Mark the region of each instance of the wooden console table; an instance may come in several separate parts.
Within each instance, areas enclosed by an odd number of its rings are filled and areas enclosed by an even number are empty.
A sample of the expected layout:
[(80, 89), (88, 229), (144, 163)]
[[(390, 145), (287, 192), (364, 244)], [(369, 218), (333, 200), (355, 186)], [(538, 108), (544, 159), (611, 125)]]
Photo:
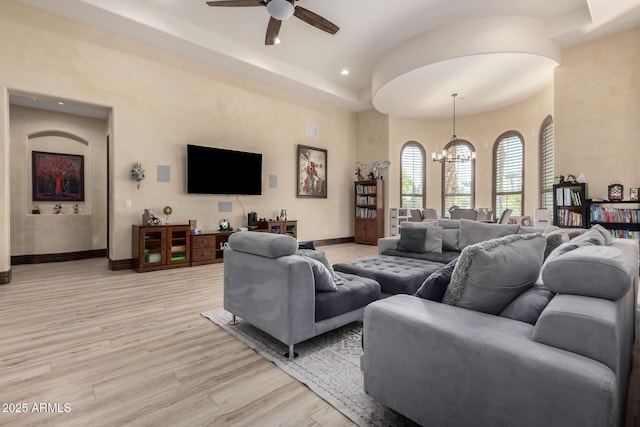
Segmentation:
[(258, 228), (254, 231), (267, 231), (272, 233), (281, 234), (287, 234), (297, 239), (297, 220), (288, 220), (286, 221), (257, 221)]

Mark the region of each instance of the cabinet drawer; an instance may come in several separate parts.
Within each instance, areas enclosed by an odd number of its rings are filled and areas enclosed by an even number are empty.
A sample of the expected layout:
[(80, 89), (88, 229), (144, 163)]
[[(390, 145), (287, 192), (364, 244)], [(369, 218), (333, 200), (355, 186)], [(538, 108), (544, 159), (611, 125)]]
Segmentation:
[(215, 248), (216, 244), (216, 240), (214, 236), (200, 235), (193, 235), (192, 238), (192, 248), (196, 249), (203, 248)]
[(203, 261), (208, 261), (215, 260), (216, 255), (216, 251), (212, 248), (193, 248), (191, 256), (192, 262)]

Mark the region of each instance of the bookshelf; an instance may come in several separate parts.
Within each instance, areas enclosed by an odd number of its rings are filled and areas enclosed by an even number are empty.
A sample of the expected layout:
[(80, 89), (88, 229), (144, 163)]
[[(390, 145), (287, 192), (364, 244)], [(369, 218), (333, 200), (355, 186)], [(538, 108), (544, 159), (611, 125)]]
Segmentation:
[(588, 225), (588, 208), (589, 204), (586, 198), (586, 184), (582, 183), (570, 183), (568, 184), (557, 184), (553, 186), (553, 201), (554, 213), (553, 224), (559, 227), (570, 228), (586, 228)]
[(589, 200), (589, 225), (599, 224), (610, 230), (612, 237), (625, 238), (629, 238), (640, 242), (640, 201), (627, 201)]
[(378, 238), (384, 237), (384, 180), (367, 180), (354, 182), (355, 192), (355, 221), (354, 242), (359, 243), (377, 245)]

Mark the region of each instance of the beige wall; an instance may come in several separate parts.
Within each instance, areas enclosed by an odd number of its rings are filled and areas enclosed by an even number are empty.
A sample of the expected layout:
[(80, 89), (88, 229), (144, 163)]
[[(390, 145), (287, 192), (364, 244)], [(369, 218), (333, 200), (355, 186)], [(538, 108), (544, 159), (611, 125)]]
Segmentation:
[(556, 144), (555, 157), (556, 174), (585, 174), (588, 197), (607, 199), (607, 186), (614, 181), (618, 181), (624, 185), (624, 198), (629, 199), (629, 187), (640, 187), (640, 170), (637, 163), (640, 156), (640, 27), (632, 29), (567, 49), (563, 53), (562, 65), (555, 70), (555, 138)]
[[(524, 214), (531, 215), (539, 203), (538, 181), (539, 177), (539, 153), (538, 142), (540, 126), (547, 115), (553, 114), (553, 87), (550, 86), (538, 94), (506, 108), (485, 113), (456, 118), (456, 133), (458, 138), (467, 140), (473, 144), (476, 150), (476, 207), (492, 207), (493, 147), (496, 140), (504, 131), (515, 130), (521, 133), (524, 139), (525, 153), (525, 191)], [(400, 175), (399, 168), (400, 150), (406, 141), (417, 141), (425, 148), (427, 159), (427, 192), (426, 205), (441, 212), (441, 165), (431, 160), (431, 153), (441, 151), (451, 138), (452, 128), (452, 119), (430, 120), (410, 120), (390, 117), (389, 156), (392, 160), (392, 166), (388, 172), (390, 207), (398, 206), (400, 202)]]
[[(351, 220), (353, 169), (355, 161), (356, 119), (353, 113), (137, 43), (10, 1), (2, 1), (0, 5), (0, 55), (4, 64), (0, 69), (0, 87), (54, 96), (113, 108), (109, 124), (111, 141), (111, 236), (110, 259), (131, 258), (131, 224), (140, 222), (143, 209), (150, 207), (159, 212), (165, 204), (175, 208), (171, 223), (184, 223), (195, 217), (203, 229), (215, 229), (220, 218), (228, 218), (234, 227), (246, 225), (246, 212), (256, 211), (259, 216), (272, 217), (283, 208), (287, 209), (289, 218), (299, 220), (299, 238), (305, 240), (353, 236), (353, 224)], [(263, 153), (263, 196), (202, 196), (185, 194), (185, 156), (188, 143)], [(300, 199), (296, 197), (296, 144), (302, 144), (328, 149), (328, 199)], [(1, 220), (0, 271), (7, 271), (9, 254), (7, 245), (10, 223)], [(139, 191), (130, 176), (130, 170), (135, 161), (140, 161), (148, 173)], [(171, 183), (158, 183), (156, 175), (156, 165), (168, 165), (171, 169)], [(8, 134), (0, 134), (0, 158), (4, 172), (9, 160), (1, 156), (9, 146)], [(6, 103), (0, 103), (1, 130), (8, 128)], [(233, 202), (233, 213), (218, 213), (220, 200)], [(7, 180), (3, 179), (0, 189), (3, 205), (9, 202)], [(306, 125), (318, 128), (318, 139), (304, 137)], [(268, 187), (268, 175), (277, 175), (278, 187), (274, 189)], [(132, 200), (132, 209), (125, 208), (125, 200)]]
[[(107, 145), (106, 141), (107, 121), (16, 106), (10, 106), (10, 153), (11, 175), (10, 183), (11, 203), (11, 255), (20, 255), (43, 254), (83, 251), (106, 248), (107, 218)], [(32, 151), (54, 152), (84, 156), (85, 200), (77, 203), (80, 209), (80, 214), (73, 214), (73, 202), (60, 202), (63, 206), (62, 214), (56, 216), (53, 211), (54, 202), (32, 202)], [(63, 136), (54, 135), (31, 138), (29, 136), (40, 132), (65, 132), (88, 142), (88, 144)], [(34, 203), (38, 203), (42, 214), (36, 215), (31, 214)]]

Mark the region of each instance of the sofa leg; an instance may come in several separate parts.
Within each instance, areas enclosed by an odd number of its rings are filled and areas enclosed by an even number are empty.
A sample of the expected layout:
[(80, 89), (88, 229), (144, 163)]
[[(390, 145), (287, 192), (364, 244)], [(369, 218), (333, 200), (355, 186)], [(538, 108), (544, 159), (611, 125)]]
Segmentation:
[(289, 351), (283, 355), (286, 357), (290, 360), (292, 360), (297, 357), (298, 357), (298, 354), (294, 352), (294, 345), (289, 345)]
[(231, 325), (236, 325), (240, 322), (238, 322), (235, 314), (232, 315), (232, 320), (230, 322)]

